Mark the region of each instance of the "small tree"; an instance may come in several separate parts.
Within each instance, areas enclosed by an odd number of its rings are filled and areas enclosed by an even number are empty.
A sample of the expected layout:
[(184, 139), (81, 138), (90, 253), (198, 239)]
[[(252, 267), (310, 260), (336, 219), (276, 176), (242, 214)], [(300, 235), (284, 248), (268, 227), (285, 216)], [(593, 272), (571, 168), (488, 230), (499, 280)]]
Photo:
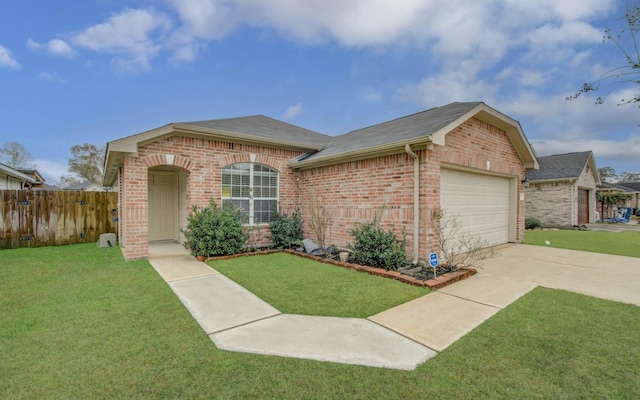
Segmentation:
[(471, 235), (463, 231), (463, 226), (456, 215), (449, 214), (443, 210), (435, 210), (432, 215), (432, 224), (438, 236), (440, 252), (448, 268), (452, 270), (456, 270), (463, 266), (473, 266), (485, 259), (493, 257), (495, 253), (494, 249), (488, 247), (488, 243), (480, 237)]
[(631, 196), (631, 194), (627, 193), (601, 192), (597, 192), (597, 200), (601, 205), (601, 209), (602, 221), (605, 217), (610, 218), (613, 216), (613, 209), (624, 205), (628, 200)]
[(216, 256), (236, 254), (242, 252), (245, 243), (249, 235), (245, 232), (240, 219), (240, 211), (227, 206), (220, 210), (212, 198), (208, 207), (200, 209), (194, 205), (191, 212), (188, 216), (188, 224), (186, 229), (181, 231), (185, 236), (184, 247), (190, 251), (193, 256)]

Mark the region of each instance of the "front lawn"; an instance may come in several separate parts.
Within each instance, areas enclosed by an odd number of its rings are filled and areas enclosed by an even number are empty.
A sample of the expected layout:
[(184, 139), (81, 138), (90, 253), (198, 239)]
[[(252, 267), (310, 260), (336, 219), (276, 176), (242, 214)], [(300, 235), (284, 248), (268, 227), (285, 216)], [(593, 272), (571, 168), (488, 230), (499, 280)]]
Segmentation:
[(640, 398), (640, 329), (640, 308), (632, 306), (551, 289), (535, 289), (414, 371), (403, 371), (219, 351), (166, 284), (146, 261), (124, 262), (118, 248), (99, 249), (92, 244), (60, 247), (0, 251), (0, 398), (12, 399), (57, 398), (248, 398), (309, 399), (516, 398)]
[(358, 272), (285, 253), (242, 257), (234, 259), (211, 261), (207, 264), (249, 290), (282, 312), (288, 314), (312, 315), (365, 318), (429, 293), (428, 288), (411, 286), (394, 280)]
[(551, 247), (584, 251), (608, 254), (635, 257), (640, 257), (640, 232), (632, 231), (615, 232), (595, 231), (567, 230), (526, 230), (524, 237), (524, 243), (534, 245), (546, 246), (545, 242), (549, 241)]

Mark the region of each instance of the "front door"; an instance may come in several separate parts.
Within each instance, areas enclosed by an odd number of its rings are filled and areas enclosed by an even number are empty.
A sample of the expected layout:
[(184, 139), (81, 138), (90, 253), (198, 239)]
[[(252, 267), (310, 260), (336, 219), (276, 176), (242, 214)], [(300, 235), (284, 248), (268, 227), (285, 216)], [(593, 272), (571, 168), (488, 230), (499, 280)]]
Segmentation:
[(157, 171), (149, 171), (148, 196), (148, 227), (149, 241), (158, 241), (177, 240), (176, 227), (176, 208), (175, 175), (173, 172)]

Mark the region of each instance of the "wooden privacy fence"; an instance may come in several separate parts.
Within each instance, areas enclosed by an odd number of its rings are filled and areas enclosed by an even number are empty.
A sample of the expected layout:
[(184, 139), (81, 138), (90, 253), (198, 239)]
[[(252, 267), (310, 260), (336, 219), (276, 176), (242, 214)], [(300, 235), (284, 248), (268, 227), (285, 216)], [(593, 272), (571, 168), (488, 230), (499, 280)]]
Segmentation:
[(24, 247), (34, 247), (97, 242), (101, 233), (115, 233), (117, 229), (117, 192), (48, 191), (0, 190), (0, 249), (4, 249)]

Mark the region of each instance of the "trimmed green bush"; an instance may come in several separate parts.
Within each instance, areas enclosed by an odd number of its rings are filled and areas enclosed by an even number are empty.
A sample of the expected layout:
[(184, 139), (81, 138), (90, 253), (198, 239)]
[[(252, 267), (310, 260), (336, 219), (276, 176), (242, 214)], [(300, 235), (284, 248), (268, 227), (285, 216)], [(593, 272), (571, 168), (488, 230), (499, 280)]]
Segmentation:
[(303, 239), (303, 222), (298, 209), (296, 209), (289, 217), (287, 214), (276, 211), (273, 214), (272, 222), (270, 224), (270, 238), (274, 247), (279, 248), (289, 249), (297, 246), (301, 246), (301, 242)]
[(208, 207), (200, 209), (195, 205), (188, 217), (188, 224), (186, 230), (181, 230), (186, 239), (184, 246), (195, 256), (217, 256), (241, 253), (244, 245), (249, 236), (245, 231), (240, 220), (241, 215), (240, 211), (227, 207), (219, 209), (212, 198)]
[(525, 229), (535, 229), (541, 227), (541, 223), (538, 219), (531, 217), (525, 219)]
[(351, 250), (353, 258), (356, 262), (374, 267), (380, 267), (390, 270), (395, 270), (403, 266), (406, 262), (406, 241), (404, 231), (402, 240), (398, 240), (394, 232), (390, 230), (386, 231), (380, 227), (378, 215), (373, 221), (361, 224), (356, 228), (351, 230), (350, 233), (354, 240), (353, 246), (350, 242), (346, 246)]

